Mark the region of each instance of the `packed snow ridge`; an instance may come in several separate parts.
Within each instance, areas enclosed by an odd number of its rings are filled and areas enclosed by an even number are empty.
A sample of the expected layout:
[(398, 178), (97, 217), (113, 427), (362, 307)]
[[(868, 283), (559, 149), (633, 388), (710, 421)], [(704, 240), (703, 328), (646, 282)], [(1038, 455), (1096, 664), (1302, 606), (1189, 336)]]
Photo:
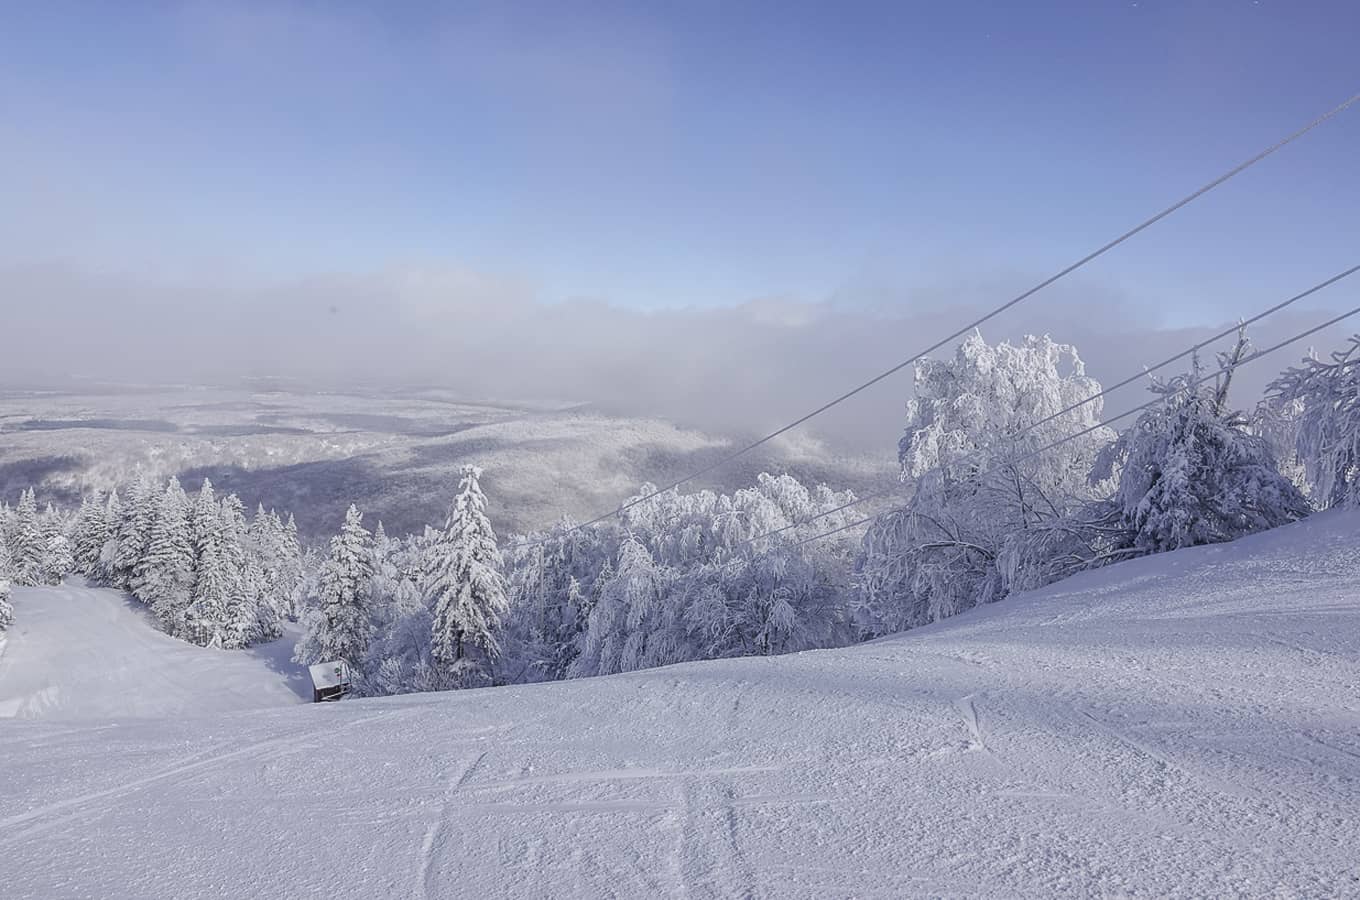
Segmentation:
[[(249, 677), (219, 664), (258, 665), (259, 707), (296, 700), (268, 660), (191, 647), (153, 671), (140, 670), (136, 644), (152, 635), (111, 591), (21, 588), (0, 684), (11, 714), (69, 716), (10, 720), (0, 731), (0, 880), (6, 896), (293, 897), (605, 896), (780, 897), (959, 895), (1356, 896), (1360, 883), (1360, 513), (1336, 511), (1226, 545), (1190, 549), (1110, 566), (907, 634), (845, 649), (696, 663), (597, 679), (243, 711), (237, 690)], [(52, 655), (49, 672), (31, 651), (59, 633), (91, 654)], [(158, 708), (147, 699), (172, 687), (198, 702)], [(54, 687), (54, 704), (16, 704), (18, 692)], [(129, 650), (98, 655), (96, 645), (113, 641)]]

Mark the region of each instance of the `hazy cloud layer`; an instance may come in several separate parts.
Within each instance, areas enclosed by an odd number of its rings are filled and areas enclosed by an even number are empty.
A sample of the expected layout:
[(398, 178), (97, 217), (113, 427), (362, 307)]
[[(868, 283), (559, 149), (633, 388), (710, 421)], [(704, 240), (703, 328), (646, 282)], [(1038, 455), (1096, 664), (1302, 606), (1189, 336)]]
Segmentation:
[[(407, 271), (358, 276), (333, 276), (273, 285), (233, 283), (229, 277), (163, 280), (53, 265), (0, 269), (6, 346), (0, 361), (0, 377), (11, 383), (51, 382), (74, 377), (156, 382), (230, 382), (245, 376), (282, 376), (326, 387), (353, 384), (439, 384), (473, 399), (589, 402), (608, 412), (650, 415), (715, 431), (764, 430), (800, 415), (918, 351), (1036, 279), (1031, 275), (998, 276), (931, 290), (901, 291), (856, 284), (823, 304), (768, 299), (733, 308), (642, 311), (589, 301), (542, 305), (529, 281), (468, 271)], [(1075, 280), (1029, 301), (982, 329), (989, 340), (1044, 332), (1077, 345), (1094, 376), (1109, 384), (1226, 326), (1168, 330), (1138, 319), (1139, 297)], [(857, 447), (891, 445), (912, 380), (908, 368), (815, 421), (814, 430), (835, 443)], [(1276, 371), (1303, 355), (1307, 341), (1244, 371), (1238, 401), (1245, 404)], [(1252, 330), (1259, 344), (1267, 344), (1327, 316), (1294, 309)], [(1110, 400), (1106, 412), (1122, 411), (1145, 397), (1132, 386)], [(1244, 316), (1283, 298), (1243, 299)], [(1339, 342), (1342, 331), (1311, 342), (1324, 349)]]

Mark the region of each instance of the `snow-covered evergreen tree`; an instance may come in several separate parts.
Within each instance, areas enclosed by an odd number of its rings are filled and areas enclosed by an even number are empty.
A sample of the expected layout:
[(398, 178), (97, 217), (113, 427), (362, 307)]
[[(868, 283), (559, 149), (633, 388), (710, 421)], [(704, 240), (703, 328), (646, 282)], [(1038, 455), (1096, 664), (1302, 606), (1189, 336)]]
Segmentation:
[(1314, 502), (1320, 509), (1342, 504), (1360, 505), (1360, 335), (1354, 335), (1346, 346), (1332, 353), (1328, 362), (1310, 356), (1301, 366), (1290, 368), (1271, 385), (1271, 402), (1275, 407), (1291, 407), (1295, 417), (1293, 423), (1294, 450), (1306, 471)]
[(113, 559), (112, 581), (118, 588), (130, 589), (137, 564), (144, 557), (159, 504), (159, 491), (150, 475), (143, 473), (132, 485), (122, 506), (116, 534), (117, 544)]
[(3, 638), (4, 631), (13, 624), (14, 616), (14, 611), (11, 603), (12, 561), (4, 534), (5, 529), (0, 526), (0, 638)]
[(75, 571), (75, 564), (72, 545), (68, 537), (60, 530), (54, 530), (47, 537), (39, 577), (39, 583), (47, 585), (59, 585), (63, 579)]
[(193, 596), (195, 556), (193, 538), (189, 526), (189, 499), (176, 479), (172, 478), (162, 493), (145, 555), (138, 562), (134, 570), (132, 592), (150, 606), (164, 630), (173, 635), (180, 636), (186, 633), (186, 612)]
[(29, 488), (21, 492), (21, 497), (10, 518), (8, 542), (14, 583), (23, 586), (29, 586), (41, 583), (43, 579), (42, 568), (47, 549), (33, 489)]
[(98, 553), (98, 557), (88, 575), (98, 583), (109, 585), (114, 583), (114, 573), (118, 542), (117, 537), (118, 525), (122, 517), (122, 500), (117, 490), (112, 490), (105, 503), (102, 534), (106, 537)]
[(356, 673), (362, 673), (372, 629), (369, 617), (369, 597), (372, 568), (369, 532), (362, 526), (362, 515), (355, 505), (351, 505), (339, 534), (332, 539), (330, 554), (321, 567), (315, 604), (304, 616), (305, 631), (295, 649), (295, 660), (306, 664), (344, 659)]
[(6, 630), (14, 623), (14, 611), (11, 601), (11, 582), (4, 572), (0, 572), (0, 639), (2, 639)]
[(460, 484), (444, 531), (429, 551), (426, 589), (433, 614), (432, 638), (433, 656), (455, 686), (473, 686), (487, 682), (500, 649), (497, 635), (508, 606), (505, 581), (501, 571), (502, 562), (492, 526), (486, 515), (486, 499), (479, 485), (480, 467), (463, 465)]
[(195, 580), (192, 600), (185, 612), (184, 637), (198, 645), (221, 648), (233, 642), (232, 595), (235, 580), (224, 543), (223, 525), (219, 508), (211, 482), (205, 478), (193, 507), (190, 528), (193, 536), (195, 559)]
[(73, 539), (73, 554), (77, 573), (92, 577), (96, 575), (102, 549), (110, 536), (104, 501), (100, 493), (96, 492), (83, 500), (75, 521)]
[(1190, 374), (1154, 383), (1152, 389), (1165, 401), (1142, 415), (1101, 457), (1093, 472), (1096, 479), (1119, 477), (1114, 499), (1123, 526), (1129, 531), (1125, 544), (1145, 553), (1162, 552), (1195, 545), (1225, 541), (1297, 520), (1309, 513), (1308, 503), (1295, 486), (1280, 473), (1273, 450), (1265, 439), (1249, 432), (1247, 416), (1229, 406), (1229, 388), (1235, 366), (1248, 355), (1249, 345), (1244, 335), (1230, 353), (1220, 354), (1220, 368), (1226, 371), (1214, 383), (1195, 384), (1204, 378), (1198, 357)]

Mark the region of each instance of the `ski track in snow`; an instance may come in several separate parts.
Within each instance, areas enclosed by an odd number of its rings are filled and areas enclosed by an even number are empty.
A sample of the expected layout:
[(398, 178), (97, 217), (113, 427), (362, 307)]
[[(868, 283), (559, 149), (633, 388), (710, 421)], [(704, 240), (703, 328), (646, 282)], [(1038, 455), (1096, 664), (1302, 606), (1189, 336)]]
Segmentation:
[(17, 622), (0, 665), (0, 741), (0, 880), (5, 897), (502, 897), (1301, 896), (1360, 897), (1360, 513), (1329, 514), (1241, 542), (1119, 564), (910, 633), (857, 647), (763, 659), (717, 661), (566, 683), (302, 706), (277, 655), (226, 654), (169, 643), (115, 593), (71, 587), (16, 591)]
[(418, 896), (430, 898), (439, 896), (435, 866), (446, 853), (447, 835), (450, 817), (454, 814), (454, 801), (459, 791), (485, 759), (487, 752), (482, 752), (465, 764), (457, 776), (448, 780), (448, 786), (445, 791), (438, 820), (427, 829), (422, 845), (418, 881), (419, 889)]

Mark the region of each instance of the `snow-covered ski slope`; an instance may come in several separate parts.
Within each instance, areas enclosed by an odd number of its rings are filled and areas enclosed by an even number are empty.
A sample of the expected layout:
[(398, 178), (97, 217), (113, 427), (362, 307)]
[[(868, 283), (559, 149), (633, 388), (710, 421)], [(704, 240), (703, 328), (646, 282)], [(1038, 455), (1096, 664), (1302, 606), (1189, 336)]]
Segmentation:
[(295, 636), (241, 653), (203, 649), (165, 635), (150, 624), (144, 607), (117, 591), (82, 587), (70, 582), (58, 588), (18, 588), (12, 597), (17, 617), (0, 658), (0, 718), (116, 718), (220, 713), (299, 703), (312, 697), (305, 670), (290, 661)]
[(77, 721), (15, 720), (0, 724), (0, 888), (6, 897), (507, 897), (1298, 896), (1360, 896), (1360, 515), (1332, 513), (1242, 542), (1125, 563), (896, 638), (842, 650), (677, 666), (630, 675), (547, 685), (200, 716)]

